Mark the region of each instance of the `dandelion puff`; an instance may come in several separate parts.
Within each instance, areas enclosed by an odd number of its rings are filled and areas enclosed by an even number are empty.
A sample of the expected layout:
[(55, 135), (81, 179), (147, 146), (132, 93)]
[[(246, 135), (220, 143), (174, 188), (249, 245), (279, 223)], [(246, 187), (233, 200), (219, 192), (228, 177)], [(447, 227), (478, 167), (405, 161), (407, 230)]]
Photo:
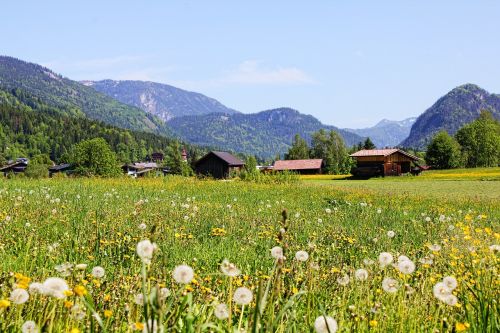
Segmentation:
[(393, 255), (387, 252), (381, 252), (378, 259), (381, 267), (384, 267), (392, 263), (393, 261)]
[(142, 293), (138, 293), (140, 294), (135, 295), (134, 299), (134, 303), (138, 305), (144, 305), (144, 295)]
[(144, 223), (140, 223), (142, 224), (139, 224), (138, 228), (141, 230), (145, 230), (147, 227), (148, 226)]
[(331, 317), (329, 316), (320, 316), (318, 317), (317, 317), (314, 323), (314, 327), (316, 332), (319, 333), (335, 333), (338, 329), (337, 321)]
[(226, 259), (224, 259), (220, 267), (221, 270), (224, 275), (231, 277), (235, 277), (239, 275), (240, 275), (241, 271), (237, 268), (235, 264), (231, 263)]
[(144, 323), (143, 333), (163, 333), (164, 331), (163, 326), (158, 324), (157, 320), (149, 319), (148, 319), (147, 323)]
[(83, 271), (87, 269), (88, 265), (86, 264), (77, 264), (75, 267), (76, 271), (77, 270)]
[(92, 270), (91, 275), (96, 278), (100, 278), (104, 277), (105, 273), (105, 271), (103, 267), (99, 266), (95, 266)]
[(38, 327), (34, 321), (26, 321), (21, 327), (21, 332), (24, 333), (37, 333), (39, 332), (39, 328)]
[(283, 249), (281, 247), (277, 246), (276, 246), (271, 249), (271, 256), (276, 259), (283, 259), (284, 257), (283, 253)]
[(295, 255), (295, 259), (298, 261), (303, 262), (307, 261), (309, 257), (309, 254), (305, 251), (297, 251)]
[(395, 233), (395, 232), (391, 230), (387, 232), (387, 236), (390, 238), (394, 238), (396, 234)]
[(500, 252), (500, 245), (494, 244), (489, 246), (489, 250), (494, 253)]
[(156, 248), (156, 244), (152, 243), (148, 240), (147, 239), (139, 242), (137, 245), (136, 251), (138, 255), (144, 263), (149, 264), (151, 261), (154, 252)]
[(350, 280), (350, 279), (349, 275), (345, 274), (344, 276), (337, 278), (337, 283), (342, 286), (347, 286), (349, 284)]
[(413, 261), (409, 260), (404, 260), (398, 263), (397, 268), (401, 273), (406, 274), (412, 274), (415, 270), (415, 264)]
[(11, 293), (9, 299), (12, 303), (17, 304), (22, 304), (28, 301), (29, 297), (29, 295), (27, 291), (23, 289), (19, 288), (18, 289), (14, 289)]
[(442, 281), (447, 287), (450, 291), (452, 291), (458, 286), (458, 282), (457, 281), (454, 277), (450, 276), (445, 276)]
[(410, 260), (407, 256), (403, 255), (400, 255), (398, 258), (398, 263), (405, 261), (410, 261)]
[(357, 280), (361, 281), (365, 281), (368, 277), (368, 271), (364, 269), (357, 269), (354, 275)]
[(436, 298), (442, 301), (449, 295), (451, 294), (451, 290), (448, 287), (444, 282), (439, 282), (435, 284), (433, 288), (433, 293)]
[(36, 282), (34, 282), (29, 285), (29, 293), (33, 295), (37, 294), (41, 294), (45, 293), (43, 291), (44, 288), (42, 283)]
[(85, 311), (84, 311), (80, 305), (76, 304), (77, 305), (73, 305), (70, 310), (71, 316), (74, 319), (78, 321), (80, 321), (84, 319), (86, 315)]
[(431, 244), (433, 245), (429, 245), (428, 247), (431, 251), (435, 252), (439, 252), (441, 250), (441, 246), (438, 244)]
[(214, 313), (217, 319), (218, 318), (219, 320), (223, 320), (228, 318), (229, 317), (229, 313), (228, 308), (226, 304), (222, 303), (215, 306)]
[(163, 287), (165, 288), (161, 288), (159, 292), (160, 297), (159, 297), (162, 301), (164, 300), (171, 295), (171, 291), (167, 288)]
[(455, 295), (451, 294), (447, 295), (441, 300), (444, 302), (444, 303), (450, 306), (454, 306), (458, 303), (458, 299)]
[(253, 298), (253, 294), (251, 290), (245, 287), (240, 287), (236, 289), (234, 293), (233, 300), (236, 304), (243, 305), (249, 304), (251, 302)]
[(399, 287), (399, 282), (396, 280), (392, 278), (386, 277), (382, 282), (382, 287), (384, 290), (385, 291), (389, 293), (394, 293), (398, 291)]
[(180, 284), (187, 284), (191, 282), (191, 281), (194, 277), (194, 272), (192, 268), (190, 266), (186, 265), (180, 265), (176, 267), (175, 268), (172, 275), (175, 281)]
[(61, 278), (53, 277), (47, 279), (43, 282), (42, 289), (43, 294), (49, 296), (60, 299), (62, 299), (66, 297), (65, 292), (69, 290), (69, 288), (65, 280)]
[(365, 259), (364, 258), (363, 263), (365, 266), (370, 266), (374, 264), (375, 262), (373, 260), (369, 259)]

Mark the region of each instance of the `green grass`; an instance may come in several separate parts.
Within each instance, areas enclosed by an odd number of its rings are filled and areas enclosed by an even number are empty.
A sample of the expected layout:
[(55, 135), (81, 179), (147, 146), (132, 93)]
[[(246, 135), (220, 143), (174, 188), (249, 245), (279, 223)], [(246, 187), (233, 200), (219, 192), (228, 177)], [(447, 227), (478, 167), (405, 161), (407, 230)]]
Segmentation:
[[(239, 327), (252, 331), (303, 332), (312, 331), (315, 319), (324, 314), (337, 319), (340, 332), (360, 331), (391, 332), (451, 331), (466, 324), (470, 331), (485, 332), (498, 330), (498, 256), (488, 248), (498, 243), (499, 233), (500, 204), (495, 200), (499, 182), (415, 180), (313, 181), (277, 185), (236, 182), (199, 181), (174, 177), (154, 179), (100, 179), (0, 180), (0, 300), (7, 300), (16, 283), (23, 283), (23, 276), (42, 282), (48, 277), (60, 275), (54, 267), (64, 263), (89, 265), (85, 271), (70, 270), (64, 278), (72, 288), (80, 284), (89, 292), (84, 298), (72, 294), (62, 301), (41, 295), (31, 295), (27, 303), (0, 308), (0, 332), (17, 332), (25, 320), (33, 320), (47, 332), (89, 331), (130, 332), (140, 327), (146, 318), (156, 317), (170, 331), (195, 332), (207, 331), (227, 332)], [(378, 254), (386, 251), (407, 256), (417, 264), (414, 274), (404, 275), (393, 267), (382, 268), (364, 263), (364, 259), (377, 260)], [(247, 307), (232, 304), (232, 321), (215, 319), (213, 306), (220, 303), (231, 304), (229, 297), (239, 285), (250, 288), (254, 294), (253, 302)], [(454, 293), (458, 298), (458, 306), (448, 306), (432, 295), (432, 286), (448, 274), (458, 278), (459, 285)], [(158, 244), (151, 263), (143, 274), (141, 261), (135, 252), (137, 242), (147, 238)], [(136, 305), (133, 299), (145, 288), (149, 294), (157, 288), (170, 288), (172, 294), (163, 301), (154, 296), (152, 304)], [(191, 265), (195, 272), (195, 279), (187, 286), (176, 284), (171, 275), (174, 268), (181, 264)], [(241, 275), (231, 279), (220, 273), (219, 264), (226, 258), (241, 270)], [(397, 278), (401, 287), (394, 295), (384, 291), (381, 284), (384, 277)], [(284, 248), (286, 261), (275, 263), (269, 249), (278, 245)], [(368, 281), (358, 281), (353, 278), (355, 270), (363, 267), (369, 271)], [(306, 250), (311, 256), (306, 264), (293, 260), (297, 250)], [(79, 321), (69, 314), (76, 303), (84, 309), (85, 317)], [(106, 274), (104, 278), (91, 277), (90, 270), (97, 265), (104, 267)], [(347, 273), (351, 278), (348, 286), (341, 286), (336, 280)], [(418, 260), (434, 255), (432, 266), (421, 264)], [(441, 244), (442, 251), (432, 253), (427, 245)], [(102, 327), (92, 315), (94, 311), (102, 317)], [(285, 222), (281, 217), (285, 209), (289, 218)], [(393, 239), (386, 235), (391, 229), (396, 235)], [(144, 231), (138, 227), (143, 223), (147, 226)], [(281, 228), (287, 231), (279, 237)]]

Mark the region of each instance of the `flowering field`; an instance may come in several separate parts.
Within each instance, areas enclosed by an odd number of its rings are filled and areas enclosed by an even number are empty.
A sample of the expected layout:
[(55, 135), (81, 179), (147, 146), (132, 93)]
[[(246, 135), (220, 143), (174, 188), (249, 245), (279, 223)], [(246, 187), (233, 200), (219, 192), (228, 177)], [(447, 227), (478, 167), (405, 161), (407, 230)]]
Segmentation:
[[(498, 300), (500, 293), (499, 269), (500, 203), (494, 199), (448, 195), (440, 198), (391, 189), (387, 192), (299, 183), (283, 185), (204, 181), (178, 178), (161, 179), (63, 180), (18, 180), (0, 181), (0, 332), (303, 332), (460, 332), (497, 332), (500, 328)], [(482, 182), (464, 182), (462, 186), (480, 191)], [(429, 186), (439, 186), (427, 180)]]

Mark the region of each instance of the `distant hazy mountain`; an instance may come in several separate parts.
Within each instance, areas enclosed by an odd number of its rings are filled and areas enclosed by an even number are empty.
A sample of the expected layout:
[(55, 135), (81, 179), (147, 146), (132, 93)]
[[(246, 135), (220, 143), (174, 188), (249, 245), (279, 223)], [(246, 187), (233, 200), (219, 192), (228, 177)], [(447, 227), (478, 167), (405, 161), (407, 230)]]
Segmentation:
[(180, 89), (169, 85), (152, 82), (138, 81), (125, 81), (104, 80), (100, 81), (82, 81), (82, 83), (123, 103), (140, 108), (145, 111), (158, 117), (164, 121), (168, 121), (175, 117), (193, 115), (200, 115), (214, 113), (219, 113), (232, 114), (238, 112), (225, 106), (214, 99), (201, 94)]
[(417, 119), (416, 116), (399, 121), (395, 121), (384, 119), (372, 127), (360, 129), (344, 129), (364, 137), (369, 137), (376, 146), (380, 148), (387, 147), (392, 147), (397, 145), (409, 135), (412, 126)]
[(365, 139), (358, 135), (335, 127), (322, 124), (319, 120), (310, 115), (304, 115), (291, 108), (280, 108), (252, 114), (212, 114), (197, 116), (187, 116), (175, 118), (168, 123), (173, 131), (183, 139), (191, 143), (199, 145), (208, 145), (250, 154), (254, 154), (264, 158), (273, 157), (278, 153), (285, 153), (292, 143), (294, 135), (298, 133), (309, 141), (312, 133), (322, 128), (335, 130), (340, 133), (348, 145), (356, 144)]
[(407, 147), (424, 148), (432, 138), (434, 134), (441, 130), (445, 130), (450, 134), (455, 134), (458, 129), (477, 118), (482, 110), (487, 110), (491, 112), (495, 118), (500, 119), (500, 95), (496, 94), (491, 94), (485, 90), (473, 84), (465, 84), (454, 89), (441, 98), (421, 115), (417, 119), (412, 127), (408, 138), (403, 141), (401, 145)]
[(9, 90), (19, 89), (28, 93), (48, 105), (61, 109), (67, 114), (74, 116), (84, 116), (123, 128), (165, 134), (167, 133), (166, 126), (157, 118), (138, 108), (121, 103), (116, 100), (98, 92), (92, 88), (63, 77), (44, 67), (36, 64), (26, 62), (12, 57), (0, 56), (0, 89)]

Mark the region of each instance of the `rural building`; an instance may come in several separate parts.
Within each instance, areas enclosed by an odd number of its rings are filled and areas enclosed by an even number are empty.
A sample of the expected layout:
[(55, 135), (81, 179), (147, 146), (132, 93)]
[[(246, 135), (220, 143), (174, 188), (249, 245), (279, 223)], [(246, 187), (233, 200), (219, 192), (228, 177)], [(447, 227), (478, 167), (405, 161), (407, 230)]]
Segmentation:
[(9, 161), (8, 160), (7, 165), (0, 167), (0, 172), (4, 174), (4, 176), (6, 176), (10, 173), (16, 174), (19, 173), (23, 173), (25, 170), (28, 164), (29, 160), (26, 158), (19, 158), (14, 161)]
[(375, 149), (371, 150), (362, 150), (350, 155), (350, 156), (356, 160), (357, 166), (351, 171), (354, 176), (366, 177), (379, 176), (398, 176), (402, 174), (410, 173), (412, 170), (412, 164), (416, 165), (419, 160), (419, 158), (403, 151), (399, 149)]
[(281, 160), (275, 161), (273, 168), (274, 171), (290, 171), (295, 172), (301, 174), (321, 174), (324, 164), (322, 159), (306, 159), (304, 160)]
[(161, 168), (158, 167), (157, 163), (153, 162), (135, 162), (137, 163), (123, 165), (122, 170), (128, 175), (135, 178), (139, 177), (143, 177), (144, 175), (149, 173), (151, 172), (155, 172), (160, 171)]
[(210, 176), (217, 179), (228, 178), (232, 173), (236, 172), (236, 173), (240, 172), (243, 167), (245, 163), (229, 153), (225, 152), (212, 151), (207, 154), (198, 160), (195, 164), (195, 170), (198, 175), (203, 175)]
[(61, 164), (52, 166), (48, 168), (49, 172), (49, 177), (52, 177), (53, 174), (58, 173), (64, 173), (68, 174), (68, 173), (72, 172), (72, 165), (67, 163), (65, 164)]
[(152, 152), (150, 160), (153, 162), (162, 162), (164, 159), (164, 154), (160, 152)]

